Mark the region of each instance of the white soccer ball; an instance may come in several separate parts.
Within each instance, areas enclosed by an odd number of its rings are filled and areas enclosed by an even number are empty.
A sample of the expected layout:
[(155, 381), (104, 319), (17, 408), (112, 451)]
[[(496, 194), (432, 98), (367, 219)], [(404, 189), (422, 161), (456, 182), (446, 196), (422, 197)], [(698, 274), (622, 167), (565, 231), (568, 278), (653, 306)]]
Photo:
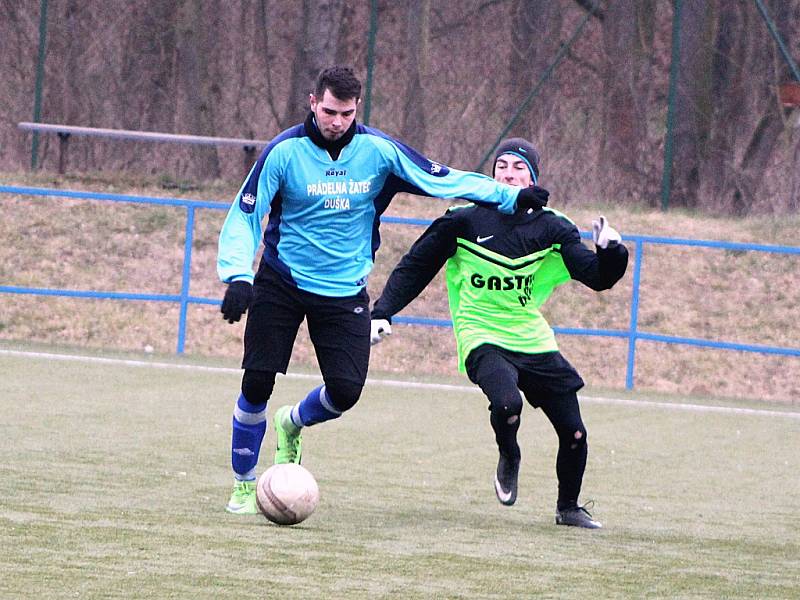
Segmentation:
[(274, 465), (265, 471), (258, 480), (256, 490), (256, 497), (259, 508), (266, 518), (279, 525), (292, 525), (302, 522), (314, 512), (319, 500), (319, 489), (316, 480), (308, 470), (299, 464), (290, 463)]

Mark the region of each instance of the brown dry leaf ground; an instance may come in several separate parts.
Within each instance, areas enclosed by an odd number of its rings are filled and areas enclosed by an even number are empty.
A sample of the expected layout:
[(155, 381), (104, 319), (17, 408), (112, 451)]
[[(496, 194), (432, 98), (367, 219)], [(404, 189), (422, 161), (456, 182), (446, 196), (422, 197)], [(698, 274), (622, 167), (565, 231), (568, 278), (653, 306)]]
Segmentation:
[[(3, 194), (0, 199), (0, 285), (160, 294), (180, 293), (186, 210), (181, 208)], [(800, 257), (693, 247), (645, 244), (643, 255), (638, 329), (665, 335), (798, 348), (800, 341), (797, 306), (800, 302)], [(122, 301), (4, 294), (0, 318), (0, 339), (137, 352), (150, 345), (157, 354), (176, 351), (179, 313), (177, 303)], [(638, 341), (634, 377), (636, 388), (687, 395), (750, 398), (800, 404), (800, 358)], [(555, 194), (550, 204), (568, 214), (585, 231), (601, 212), (624, 234), (794, 245), (800, 218), (711, 218), (679, 211), (664, 212), (566, 199), (561, 203)], [(372, 372), (406, 376), (456, 376), (455, 344), (449, 328), (397, 325), (394, 336), (373, 350)], [(635, 247), (630, 243), (632, 258), (627, 276), (612, 290), (599, 295), (572, 281), (558, 289), (542, 311), (554, 327), (626, 330), (630, 322)], [(59, 177), (43, 174), (0, 174), (0, 183), (227, 202), (235, 195), (238, 185), (221, 182), (202, 188), (164, 180), (145, 181), (105, 176)], [(624, 388), (628, 346), (626, 339), (560, 335), (561, 349), (591, 387)], [(243, 324), (224, 324), (216, 306), (193, 304), (187, 310), (186, 353), (239, 360)], [(218, 299), (225, 291), (215, 272), (217, 237), (225, 212), (221, 210), (198, 209), (195, 218), (190, 295)], [(376, 299), (390, 270), (424, 228), (387, 223), (381, 227), (383, 242), (369, 286), (371, 298)], [(403, 315), (450, 318), (441, 273), (421, 296), (403, 311)], [(401, 196), (392, 205), (387, 215), (433, 219), (449, 206), (446, 201)], [(316, 368), (316, 361), (304, 327), (293, 357), (292, 366)]]

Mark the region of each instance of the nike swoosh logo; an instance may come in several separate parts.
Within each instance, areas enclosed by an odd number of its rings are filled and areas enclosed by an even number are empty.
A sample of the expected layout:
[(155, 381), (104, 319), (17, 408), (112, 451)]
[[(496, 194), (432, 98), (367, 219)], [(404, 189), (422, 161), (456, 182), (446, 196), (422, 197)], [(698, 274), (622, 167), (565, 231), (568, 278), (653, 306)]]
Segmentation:
[(478, 236), (477, 239), (477, 243), (482, 243), (491, 239), (495, 236), (492, 235), (491, 235), (484, 237)]
[(510, 500), (512, 493), (511, 491), (507, 492), (504, 492), (501, 485), (495, 476), (495, 486), (497, 495), (501, 502), (507, 502)]

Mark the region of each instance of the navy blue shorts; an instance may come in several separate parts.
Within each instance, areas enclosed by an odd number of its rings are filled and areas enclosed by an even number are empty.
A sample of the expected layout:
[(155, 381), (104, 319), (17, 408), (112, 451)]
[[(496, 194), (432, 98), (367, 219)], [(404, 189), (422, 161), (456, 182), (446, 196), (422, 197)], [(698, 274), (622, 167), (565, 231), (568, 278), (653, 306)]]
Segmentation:
[(244, 339), (243, 369), (286, 373), (299, 327), (305, 317), (323, 378), (342, 379), (363, 385), (367, 375), (370, 352), (370, 322), (369, 297), (365, 289), (355, 296), (345, 297), (326, 297), (300, 290), (284, 282), (276, 271), (262, 265), (255, 279), (253, 299), (248, 311)]

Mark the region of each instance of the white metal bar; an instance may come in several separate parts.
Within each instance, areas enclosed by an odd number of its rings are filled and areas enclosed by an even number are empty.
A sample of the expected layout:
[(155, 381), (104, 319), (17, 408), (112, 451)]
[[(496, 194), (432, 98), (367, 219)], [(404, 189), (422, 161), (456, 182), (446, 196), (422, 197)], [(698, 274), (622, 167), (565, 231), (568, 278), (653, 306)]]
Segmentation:
[(250, 139), (217, 137), (138, 131), (53, 124), (25, 122), (19, 122), (18, 127), (23, 130), (62, 134), (144, 141), (194, 144), (219, 145), (250, 147), (263, 146), (267, 144), (269, 140), (256, 140)]

